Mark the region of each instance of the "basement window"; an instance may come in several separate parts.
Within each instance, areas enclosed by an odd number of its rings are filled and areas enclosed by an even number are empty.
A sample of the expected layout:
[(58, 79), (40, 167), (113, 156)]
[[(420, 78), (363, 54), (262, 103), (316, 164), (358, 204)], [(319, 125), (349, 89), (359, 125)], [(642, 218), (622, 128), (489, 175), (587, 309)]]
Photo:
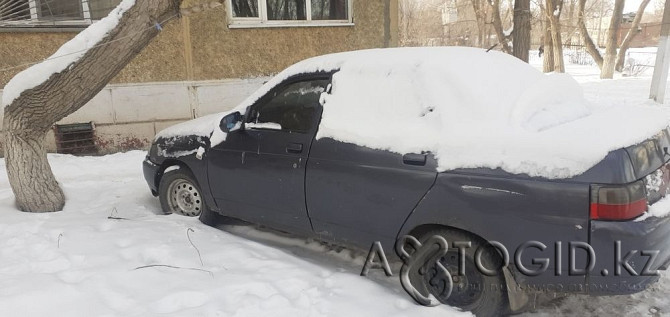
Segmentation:
[(342, 26), (353, 25), (351, 0), (231, 0), (227, 2), (230, 22), (229, 27), (234, 28), (275, 27), (310, 26)]
[(121, 2), (121, 0), (0, 0), (0, 28), (5, 27), (56, 27), (79, 26), (86, 26), (95, 21), (103, 18)]
[(86, 155), (97, 154), (97, 147), (95, 143), (95, 126), (93, 122), (88, 122), (86, 123), (80, 123), (60, 125), (55, 125), (53, 129), (58, 153), (81, 155)]

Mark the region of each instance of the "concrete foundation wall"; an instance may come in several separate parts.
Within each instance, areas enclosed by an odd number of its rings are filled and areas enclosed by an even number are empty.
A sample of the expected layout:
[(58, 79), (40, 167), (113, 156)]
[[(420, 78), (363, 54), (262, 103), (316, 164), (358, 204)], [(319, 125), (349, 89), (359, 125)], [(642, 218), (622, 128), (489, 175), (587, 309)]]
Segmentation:
[[(229, 110), (235, 107), (264, 83), (269, 78), (255, 78), (257, 79), (190, 82), (168, 82), (120, 85), (109, 85), (81, 109), (57, 123), (65, 124), (91, 122), (95, 123), (96, 144), (100, 153), (104, 154), (133, 149), (143, 149), (149, 146), (156, 133), (169, 126), (201, 116)], [(54, 135), (51, 131), (46, 138), (46, 145), (50, 152), (56, 152), (56, 144)], [(0, 123), (2, 117), (0, 111)]]

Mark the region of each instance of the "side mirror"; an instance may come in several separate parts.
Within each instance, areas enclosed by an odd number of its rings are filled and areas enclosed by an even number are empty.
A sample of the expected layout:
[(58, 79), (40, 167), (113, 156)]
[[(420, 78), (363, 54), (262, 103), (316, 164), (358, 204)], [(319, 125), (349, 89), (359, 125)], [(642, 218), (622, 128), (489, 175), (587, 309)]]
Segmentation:
[(232, 132), (238, 130), (242, 128), (242, 125), (243, 117), (239, 111), (226, 115), (221, 121), (220, 124), (220, 128), (223, 132), (227, 133)]

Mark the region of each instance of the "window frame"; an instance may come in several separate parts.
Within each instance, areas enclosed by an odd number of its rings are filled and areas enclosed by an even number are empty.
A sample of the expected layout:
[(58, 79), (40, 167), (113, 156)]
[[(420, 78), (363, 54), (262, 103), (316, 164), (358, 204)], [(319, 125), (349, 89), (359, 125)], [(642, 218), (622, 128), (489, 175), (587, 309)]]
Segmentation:
[(38, 0), (27, 0), (30, 12), (30, 18), (28, 19), (12, 21), (0, 21), (0, 28), (27, 27), (57, 27), (80, 26), (84, 27), (89, 25), (98, 20), (93, 20), (90, 13), (89, 0), (78, 0), (81, 6), (82, 11), (81, 18), (76, 19), (52, 20), (39, 18)]
[(256, 0), (258, 4), (259, 17), (234, 17), (233, 12), (232, 1), (226, 1), (227, 5), (228, 25), (229, 28), (261, 28), (284, 27), (312, 27), (335, 26), (354, 26), (353, 13), (353, 2), (356, 0), (346, 0), (347, 20), (312, 20), (312, 8), (311, 4), (312, 0), (305, 0), (306, 12), (306, 20), (268, 20), (267, 13), (267, 0)]

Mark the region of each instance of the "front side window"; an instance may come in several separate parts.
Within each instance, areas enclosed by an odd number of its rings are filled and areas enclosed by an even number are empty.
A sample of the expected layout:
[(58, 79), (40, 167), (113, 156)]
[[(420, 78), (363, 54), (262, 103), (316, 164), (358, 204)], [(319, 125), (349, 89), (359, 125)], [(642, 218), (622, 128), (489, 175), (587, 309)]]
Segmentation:
[(276, 26), (307, 26), (311, 24), (324, 25), (322, 24), (343, 25), (348, 25), (352, 23), (351, 12), (351, 2), (354, 0), (230, 0), (229, 5), (231, 23), (231, 27), (250, 27), (265, 26), (269, 27)]
[[(86, 25), (105, 17), (122, 1), (120, 0), (0, 0), (0, 27), (8, 27), (37, 26), (44, 27), (70, 25)], [(249, 0), (253, 2), (257, 0)]]
[(275, 92), (271, 97), (252, 108), (247, 120), (248, 127), (259, 129), (279, 130), (287, 132), (306, 133), (312, 129), (315, 114), (319, 106), (319, 100), (321, 95), (329, 84), (329, 79), (304, 81), (291, 84)]

